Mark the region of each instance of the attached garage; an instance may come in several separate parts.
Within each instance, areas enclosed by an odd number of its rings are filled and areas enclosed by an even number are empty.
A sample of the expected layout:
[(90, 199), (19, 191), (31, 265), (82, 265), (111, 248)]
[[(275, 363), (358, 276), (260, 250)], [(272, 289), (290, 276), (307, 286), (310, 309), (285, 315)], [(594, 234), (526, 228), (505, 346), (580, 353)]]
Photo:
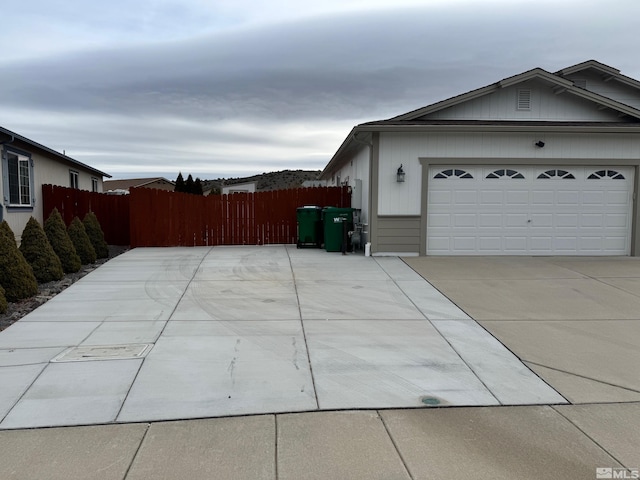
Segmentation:
[(633, 196), (633, 168), (606, 166), (601, 167), (497, 166), (463, 166), (431, 167), (429, 174), (427, 215), (427, 255), (630, 255)]
[(387, 119), (363, 123), (353, 128), (321, 175), (330, 184), (347, 184), (366, 195), (358, 203), (364, 239), (373, 255), (576, 255), (591, 256), (605, 255), (640, 256), (640, 81), (626, 76), (613, 67), (591, 60), (552, 73), (538, 67), (471, 91)]

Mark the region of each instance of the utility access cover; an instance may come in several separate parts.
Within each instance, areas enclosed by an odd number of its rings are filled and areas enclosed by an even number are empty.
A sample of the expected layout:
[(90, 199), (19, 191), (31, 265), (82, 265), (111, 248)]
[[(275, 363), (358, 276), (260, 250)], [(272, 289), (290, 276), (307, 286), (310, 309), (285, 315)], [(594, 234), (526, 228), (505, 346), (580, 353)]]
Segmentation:
[(153, 344), (127, 344), (123, 345), (80, 346), (68, 349), (50, 361), (55, 363), (105, 360), (134, 359), (145, 357), (151, 348)]

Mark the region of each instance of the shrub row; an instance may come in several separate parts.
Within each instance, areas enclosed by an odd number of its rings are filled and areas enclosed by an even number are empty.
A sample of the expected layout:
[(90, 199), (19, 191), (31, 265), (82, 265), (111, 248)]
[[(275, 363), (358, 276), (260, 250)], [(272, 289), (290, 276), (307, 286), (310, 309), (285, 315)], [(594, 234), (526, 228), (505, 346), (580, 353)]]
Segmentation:
[(108, 248), (101, 228), (96, 216), (91, 212), (86, 215), (83, 221), (76, 217), (67, 229), (58, 210), (54, 209), (45, 222), (44, 229), (32, 216), (27, 224), (22, 234), (20, 247), (18, 248), (14, 234), (6, 221), (0, 222), (0, 313), (6, 312), (7, 302), (14, 302), (35, 295), (37, 291), (37, 284), (60, 280), (65, 274), (79, 271), (82, 265), (95, 262), (97, 258), (108, 258)]

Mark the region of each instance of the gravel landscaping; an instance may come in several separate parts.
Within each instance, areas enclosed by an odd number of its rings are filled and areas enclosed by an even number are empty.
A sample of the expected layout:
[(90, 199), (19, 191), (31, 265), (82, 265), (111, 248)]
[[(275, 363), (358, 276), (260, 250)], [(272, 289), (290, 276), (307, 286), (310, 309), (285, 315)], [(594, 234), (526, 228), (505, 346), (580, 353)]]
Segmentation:
[(78, 272), (65, 275), (61, 280), (46, 283), (38, 285), (38, 294), (34, 296), (20, 301), (8, 304), (7, 310), (4, 314), (0, 314), (0, 331), (5, 329), (61, 292), (65, 289), (109, 260), (127, 251), (129, 247), (123, 246), (113, 246), (109, 245), (109, 257), (97, 260), (95, 263), (84, 265)]

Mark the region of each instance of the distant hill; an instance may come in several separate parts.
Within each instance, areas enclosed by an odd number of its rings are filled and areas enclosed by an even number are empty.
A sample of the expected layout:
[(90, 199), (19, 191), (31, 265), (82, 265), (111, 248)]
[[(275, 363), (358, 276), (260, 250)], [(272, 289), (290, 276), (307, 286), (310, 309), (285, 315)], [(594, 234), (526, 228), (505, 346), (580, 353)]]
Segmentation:
[(309, 180), (316, 180), (320, 177), (321, 170), (284, 170), (282, 171), (265, 173), (248, 177), (208, 180), (203, 180), (203, 189), (206, 191), (213, 189), (220, 191), (222, 185), (230, 185), (253, 182), (257, 182), (257, 191), (267, 191), (283, 189), (297, 188), (301, 187), (303, 182)]

